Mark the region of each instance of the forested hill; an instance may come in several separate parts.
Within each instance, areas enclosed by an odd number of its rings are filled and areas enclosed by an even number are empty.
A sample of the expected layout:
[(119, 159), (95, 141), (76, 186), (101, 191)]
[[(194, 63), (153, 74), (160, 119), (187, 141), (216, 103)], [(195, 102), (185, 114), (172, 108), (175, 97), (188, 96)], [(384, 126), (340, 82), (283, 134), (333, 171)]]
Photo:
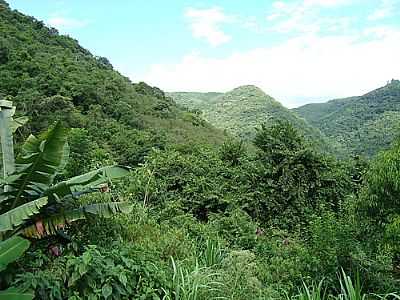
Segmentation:
[(349, 151), (355, 154), (360, 154), (368, 156), (372, 156), (380, 150), (387, 148), (391, 143), (398, 133), (400, 128), (400, 81), (396, 80), (392, 80), (385, 86), (370, 92), (362, 96), (331, 100), (326, 103), (310, 104), (294, 109), (294, 111), (307, 120), (309, 123), (318, 128), (327, 136), (339, 142)]
[(134, 165), (142, 160), (144, 155), (153, 147), (162, 148), (179, 143), (216, 143), (223, 140), (223, 133), (205, 122), (196, 115), (177, 107), (173, 100), (165, 95), (160, 89), (151, 87), (144, 83), (134, 84), (115, 70), (106, 58), (93, 56), (88, 50), (81, 47), (75, 39), (58, 34), (56, 29), (45, 26), (43, 22), (10, 9), (7, 3), (0, 0), (0, 97), (13, 101), (17, 108), (17, 114), (29, 115), (30, 121), (24, 132), (38, 132), (48, 127), (54, 120), (62, 118), (68, 126), (81, 129), (73, 131), (72, 140), (76, 140), (76, 145), (84, 143), (90, 148), (92, 156), (98, 155), (98, 159), (111, 160), (130, 165)]
[(218, 128), (223, 129), (246, 140), (250, 140), (255, 136), (256, 128), (263, 124), (272, 123), (277, 120), (286, 120), (290, 122), (311, 140), (322, 148), (326, 148), (326, 140), (319, 131), (308, 124), (304, 119), (300, 118), (272, 97), (268, 95), (258, 87), (251, 85), (236, 88), (226, 93), (201, 93), (177, 92), (168, 94), (178, 103), (201, 114), (205, 119)]

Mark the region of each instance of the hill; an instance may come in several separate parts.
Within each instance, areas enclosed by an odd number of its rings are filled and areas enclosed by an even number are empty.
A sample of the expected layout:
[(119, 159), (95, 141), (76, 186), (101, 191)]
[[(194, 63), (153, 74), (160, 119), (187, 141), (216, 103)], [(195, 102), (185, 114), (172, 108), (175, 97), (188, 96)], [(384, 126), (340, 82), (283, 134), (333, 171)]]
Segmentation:
[(205, 122), (196, 115), (178, 107), (174, 101), (158, 88), (151, 87), (144, 83), (134, 83), (117, 72), (106, 58), (92, 55), (89, 51), (81, 47), (76, 40), (59, 34), (56, 29), (47, 27), (43, 22), (10, 9), (7, 3), (0, 0), (0, 97), (13, 101), (17, 108), (17, 113), (29, 116), (30, 122), (21, 135), (31, 132), (36, 133), (46, 128), (57, 119), (62, 119), (68, 126), (81, 129), (75, 131), (76, 138), (82, 144), (84, 139), (90, 146), (93, 155), (100, 155), (103, 159), (131, 165), (143, 161), (143, 157), (153, 148), (163, 148), (182, 143), (204, 143), (215, 144), (223, 140), (223, 133)]
[(370, 92), (362, 96), (331, 100), (325, 103), (310, 104), (294, 109), (295, 112), (307, 120), (309, 123), (318, 128), (328, 137), (337, 141), (342, 144), (344, 148), (352, 153), (368, 156), (372, 156), (380, 150), (388, 148), (392, 141), (400, 133), (400, 81), (396, 80), (392, 80), (385, 86)]
[(251, 85), (246, 85), (234, 89), (226, 93), (201, 93), (177, 92), (168, 94), (179, 104), (187, 108), (201, 113), (204, 119), (205, 119), (216, 127), (226, 130), (230, 133), (246, 140), (252, 139), (255, 136), (256, 130), (261, 124), (276, 120), (288, 120), (312, 141), (322, 147), (326, 149), (326, 140), (319, 131), (308, 124), (304, 119), (300, 118), (272, 97), (268, 95), (258, 87)]

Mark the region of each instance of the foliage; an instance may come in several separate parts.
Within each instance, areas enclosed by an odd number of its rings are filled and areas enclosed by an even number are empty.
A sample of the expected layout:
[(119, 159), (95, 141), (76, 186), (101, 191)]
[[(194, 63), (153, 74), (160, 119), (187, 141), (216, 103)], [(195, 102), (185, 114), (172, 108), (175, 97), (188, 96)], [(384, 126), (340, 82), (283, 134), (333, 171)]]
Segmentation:
[(389, 148), (391, 143), (398, 135), (400, 127), (399, 119), (400, 103), (400, 81), (396, 80), (392, 80), (385, 86), (358, 97), (354, 97), (332, 100), (325, 103), (308, 104), (293, 110), (306, 119), (309, 123), (317, 128), (331, 140), (337, 142), (346, 152), (360, 155), (373, 156), (381, 150)]
[(78, 197), (82, 194), (93, 192), (101, 185), (113, 179), (125, 176), (129, 171), (116, 166), (102, 168), (58, 183), (54, 183), (55, 176), (60, 173), (67, 163), (69, 152), (67, 141), (68, 131), (62, 127), (58, 122), (54, 127), (38, 138), (32, 135), (27, 140), (22, 147), (21, 152), (16, 160), (16, 171), (3, 180), (2, 186), (4, 190), (1, 194), (0, 221), (0, 231), (4, 236), (20, 232), (26, 236), (38, 238), (49, 235), (56, 234), (58, 230), (72, 222), (86, 217), (87, 213), (107, 217), (117, 212), (129, 212), (130, 206), (126, 203), (120, 203), (114, 202), (88, 205), (77, 209), (71, 208), (71, 199)]
[[(29, 248), (30, 242), (27, 240), (17, 236), (15, 236), (0, 242), (0, 272), (5, 271), (8, 265), (16, 260)], [(22, 300), (26, 300), (33, 299), (33, 293), (29, 292), (25, 292), (15, 288), (9, 288), (6, 290), (0, 291), (0, 300), (11, 300), (15, 299)], [(2, 283), (0, 279), (0, 284)]]
[(91, 246), (86, 249), (80, 256), (69, 256), (58, 258), (53, 271), (49, 271), (39, 270), (34, 273), (25, 273), (19, 276), (18, 282), (21, 282), (23, 286), (31, 288), (36, 291), (36, 296), (40, 299), (124, 299), (130, 298), (139, 299), (161, 299), (162, 293), (162, 287), (166, 285), (166, 280), (163, 270), (159, 269), (150, 261), (144, 261), (142, 257), (138, 258), (135, 252), (126, 247), (121, 247), (106, 251), (97, 247)]
[(286, 298), (288, 299), (311, 300), (322, 300), (326, 299), (339, 300), (352, 300), (375, 299), (399, 299), (400, 296), (394, 293), (390, 293), (385, 295), (367, 294), (362, 292), (361, 284), (358, 275), (354, 281), (342, 270), (340, 281), (340, 292), (337, 296), (330, 294), (328, 295), (326, 291), (323, 286), (325, 281), (321, 281), (316, 285), (314, 282), (310, 287), (303, 282), (303, 287), (298, 295)]
[(394, 271), (398, 273), (400, 262), (400, 238), (399, 240), (400, 227), (399, 223), (400, 217), (399, 202), (400, 188), (398, 179), (400, 174), (400, 144), (397, 140), (393, 145), (391, 149), (380, 153), (372, 163), (365, 177), (365, 186), (361, 193), (358, 207), (360, 211), (360, 215), (364, 221), (365, 231), (374, 236), (374, 241), (373, 245), (378, 248), (380, 244), (383, 244), (393, 252), (392, 262)]
[(260, 267), (257, 263), (255, 255), (248, 250), (234, 250), (229, 253), (222, 263), (222, 270), (221, 279), (224, 284), (222, 288), (223, 292), (222, 295), (229, 295), (228, 299), (258, 299), (263, 293), (262, 284), (258, 278), (258, 274)]
[(308, 124), (305, 120), (298, 117), (273, 98), (265, 93), (257, 87), (249, 85), (236, 88), (224, 94), (218, 93), (198, 93), (178, 92), (169, 94), (176, 102), (190, 109), (199, 110), (204, 118), (209, 122), (218, 128), (226, 130), (234, 135), (250, 142), (256, 134), (256, 128), (263, 123), (273, 123), (279, 120), (285, 120), (294, 124), (308, 139), (316, 144), (323, 149), (327, 149), (325, 144), (327, 142), (320, 132)]
[[(367, 153), (377, 151), (395, 135), (397, 87), (395, 82), (371, 95), (331, 103), (334, 111), (324, 105), (318, 114), (324, 122), (324, 133), (338, 138), (333, 145), (323, 134), (254, 86), (241, 87), (225, 94), (215, 93), (174, 94), (176, 101), (190, 109), (181, 107), (159, 89), (143, 83), (133, 83), (115, 71), (107, 59), (93, 56), (75, 41), (38, 21), (12, 10), (0, 0), (0, 95), (17, 104), (18, 112), (29, 117), (28, 124), (14, 133), (18, 155), (16, 173), (2, 181), (1, 224), (8, 235), (23, 233), (33, 238), (59, 232), (45, 240), (35, 240), (30, 250), (6, 271), (1, 288), (33, 289), (37, 299), (281, 299), (349, 299), (362, 297), (392, 299), (399, 290), (399, 248), (398, 173), (399, 146), (381, 154), (370, 165), (361, 158), (337, 160), (326, 153), (344, 149), (365, 147)], [(60, 123), (39, 137), (27, 136), (40, 132), (60, 119), (72, 128), (70, 136)], [(90, 218), (76, 226), (68, 226), (70, 222), (95, 213), (112, 218)], [(105, 185), (110, 179), (126, 175), (118, 184)], [(99, 189), (112, 189), (112, 193), (92, 194)], [(208, 121), (227, 130), (228, 135), (214, 128)], [(118, 163), (133, 167), (129, 175)], [(245, 141), (228, 137), (229, 133), (242, 137)], [(60, 230), (67, 229), (72, 243)], [(71, 158), (66, 162), (68, 142)], [(381, 137), (385, 129), (390, 129), (389, 135)], [(62, 250), (54, 253), (53, 245)], [(378, 99), (382, 99), (382, 106), (376, 105)], [(329, 121), (340, 119), (334, 126)], [(350, 119), (349, 113), (358, 117)]]
[[(297, 130), (289, 122), (278, 122), (270, 126), (263, 126), (258, 132), (254, 141), (255, 145), (259, 148), (259, 162), (249, 176), (257, 175), (253, 188), (259, 192), (253, 196), (247, 208), (251, 215), (265, 222), (269, 221), (276, 222), (272, 216), (279, 216), (279, 222), (285, 219), (284, 224), (294, 226), (303, 226), (316, 210), (325, 207), (330, 209), (337, 210), (339, 203), (350, 190), (352, 185), (348, 179), (346, 168), (328, 157), (322, 155), (311, 148)], [(277, 225), (282, 227), (282, 223)]]
[[(115, 70), (106, 59), (95, 56), (79, 45), (77, 41), (67, 36), (59, 35), (55, 28), (49, 28), (42, 22), (10, 9), (6, 4), (0, 4), (0, 79), (0, 96), (12, 101), (16, 104), (18, 113), (30, 117), (27, 126), (18, 133), (24, 138), (30, 133), (37, 134), (50, 126), (56, 121), (62, 120), (68, 127), (86, 129), (87, 140), (93, 147), (93, 151), (102, 151), (115, 163), (133, 166), (143, 161), (144, 156), (153, 148), (163, 148), (166, 144), (183, 143), (202, 143), (219, 144), (225, 135), (207, 123), (199, 121), (197, 116), (179, 107), (159, 89), (151, 87), (144, 83), (133, 83)], [(94, 154), (90, 151), (79, 156), (82, 161), (89, 161)], [(72, 156), (77, 156), (80, 152), (73, 148)], [(67, 176), (76, 176), (73, 172)]]
[(223, 251), (218, 241), (209, 239), (206, 242), (206, 244), (205, 249), (202, 254), (201, 257), (203, 264), (207, 267), (211, 267), (217, 265), (218, 265), (223, 261), (224, 255)]
[(246, 150), (243, 141), (237, 141), (232, 139), (224, 142), (220, 149), (220, 156), (222, 160), (227, 162), (231, 165), (233, 166), (238, 165), (242, 162), (240, 161), (245, 158)]
[(170, 290), (165, 290), (165, 295), (163, 299), (170, 300), (183, 300), (212, 299), (212, 298), (207, 297), (207, 293), (209, 293), (215, 290), (220, 288), (223, 284), (212, 278), (217, 276), (217, 273), (212, 273), (209, 269), (199, 266), (197, 262), (196, 263), (193, 270), (188, 270), (184, 267), (176, 263), (174, 259), (171, 256), (171, 261), (173, 269), (173, 275)]
[(175, 150), (161, 152), (157, 151), (153, 152), (145, 165), (138, 169), (133, 178), (133, 182), (129, 189), (139, 201), (143, 201), (148, 205), (153, 205), (160, 209), (166, 207), (167, 204), (174, 201), (176, 206), (183, 208), (184, 211), (189, 211), (195, 215), (198, 219), (207, 220), (210, 213), (224, 211), (231, 203), (234, 193), (231, 189), (231, 182), (235, 180), (235, 173), (210, 149), (206, 147), (205, 148), (193, 149), (188, 153), (181, 153)]

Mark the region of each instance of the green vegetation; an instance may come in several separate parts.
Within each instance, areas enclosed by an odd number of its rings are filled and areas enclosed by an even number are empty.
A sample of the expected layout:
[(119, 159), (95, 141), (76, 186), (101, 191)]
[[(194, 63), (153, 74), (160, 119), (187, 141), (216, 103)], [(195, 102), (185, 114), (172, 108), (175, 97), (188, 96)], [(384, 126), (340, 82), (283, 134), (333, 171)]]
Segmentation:
[(346, 151), (355, 154), (368, 156), (372, 156), (382, 149), (387, 149), (399, 133), (400, 125), (399, 119), (400, 115), (400, 81), (393, 80), (385, 86), (368, 93), (362, 96), (342, 99), (332, 100), (326, 103), (314, 104), (308, 104), (293, 110), (304, 118), (312, 125), (319, 129), (323, 133), (332, 140), (337, 142)]
[(251, 86), (242, 86), (224, 94), (220, 93), (200, 93), (178, 92), (169, 94), (177, 103), (193, 111), (198, 113), (206, 120), (218, 128), (223, 129), (236, 136), (245, 140), (252, 140), (256, 134), (256, 130), (262, 123), (272, 123), (277, 120), (285, 120), (289, 121), (305, 135), (310, 141), (315, 143), (322, 148), (326, 148), (326, 141), (319, 131), (311, 126), (304, 120), (298, 117), (270, 96), (264, 93), (261, 89)]
[[(41, 238), (48, 235), (56, 234), (59, 229), (74, 221), (85, 218), (87, 213), (108, 217), (117, 212), (129, 212), (132, 206), (125, 202), (111, 202), (87, 205), (77, 209), (73, 207), (72, 199), (77, 198), (81, 195), (97, 191), (101, 185), (106, 184), (112, 179), (120, 178), (127, 175), (129, 171), (117, 166), (109, 166), (56, 183), (54, 183), (55, 177), (62, 172), (67, 162), (69, 150), (67, 142), (67, 131), (58, 123), (39, 138), (31, 135), (22, 146), (20, 154), (15, 161), (16, 165), (14, 171), (4, 178), (0, 185), (2, 189), (0, 215), (0, 237), (6, 237), (19, 233), (31, 238)], [(14, 165), (14, 161), (5, 161), (3, 169), (9, 169), (9, 165)]]
[[(400, 184), (400, 140), (368, 162), (360, 158), (339, 160), (323, 151), (314, 137), (312, 127), (254, 87), (240, 88), (231, 93), (213, 96), (226, 98), (226, 108), (218, 100), (215, 107), (221, 110), (218, 118), (235, 133), (242, 120), (251, 122), (242, 128), (251, 135), (246, 142), (225, 135), (196, 113), (181, 108), (162, 92), (143, 83), (133, 84), (115, 71), (106, 59), (94, 57), (70, 38), (58, 35), (56, 31), (31, 18), (10, 10), (5, 2), (0, 0), (0, 76), (0, 94), (17, 105), (17, 116), (29, 116), (27, 124), (18, 119), (2, 138), (4, 176), (1, 181), (0, 226), (2, 237), (0, 244), (0, 299), (7, 292), (23, 294), (29, 299), (73, 300), (86, 299), (233, 299), (237, 300), (308, 299), (400, 299)], [(14, 157), (6, 146), (12, 146), (12, 130), (16, 143), (15, 169), (9, 167)], [(266, 104), (272, 115), (251, 117)], [(241, 116), (234, 120), (222, 119), (222, 110)], [(237, 106), (240, 99), (246, 102), (250, 93), (252, 105)], [(6, 251), (14, 245), (15, 251)]]
[[(16, 260), (29, 248), (30, 242), (27, 240), (17, 236), (15, 236), (0, 242), (0, 272), (5, 271), (8, 265)], [(17, 299), (24, 300), (29, 300), (33, 299), (34, 295), (32, 292), (22, 292), (15, 288), (9, 288), (4, 291), (0, 291), (0, 299), (3, 300)]]
[[(19, 132), (18, 142), (31, 133), (36, 134), (45, 130), (57, 120), (62, 120), (68, 127), (80, 129), (72, 133), (71, 141), (72, 157), (80, 156), (79, 161), (85, 172), (95, 167), (97, 163), (115, 163), (132, 166), (142, 162), (147, 153), (153, 148), (163, 149), (175, 144), (207, 143), (216, 144), (223, 140), (224, 134), (205, 122), (195, 114), (178, 108), (175, 103), (160, 90), (142, 83), (134, 84), (114, 70), (106, 58), (93, 56), (73, 39), (65, 36), (59, 35), (55, 29), (46, 27), (43, 23), (16, 11), (11, 11), (3, 1), (0, 4), (0, 97), (12, 101), (17, 107), (17, 114), (29, 117), (29, 121), (23, 130)], [(83, 156), (73, 152), (80, 147), (85, 147), (90, 152)], [(79, 170), (78, 166), (66, 166), (70, 170)]]

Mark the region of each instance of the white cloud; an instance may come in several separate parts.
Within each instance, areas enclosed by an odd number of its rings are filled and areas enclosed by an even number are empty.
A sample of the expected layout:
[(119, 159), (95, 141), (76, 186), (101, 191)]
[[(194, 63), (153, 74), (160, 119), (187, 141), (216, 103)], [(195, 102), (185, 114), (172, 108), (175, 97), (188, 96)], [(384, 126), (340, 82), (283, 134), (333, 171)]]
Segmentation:
[(381, 4), (379, 8), (372, 13), (372, 14), (368, 16), (368, 20), (373, 21), (379, 20), (391, 16), (395, 8), (395, 2), (394, 4), (393, 0), (381, 0)]
[(314, 6), (331, 7), (348, 4), (352, 3), (351, 2), (351, 0), (304, 0), (303, 3), (304, 6), (309, 7)]
[(47, 22), (50, 26), (54, 27), (61, 30), (66, 30), (70, 29), (81, 28), (87, 26), (88, 22), (89, 21), (75, 19), (73, 18), (68, 18), (59, 16), (55, 16), (48, 19)]
[(334, 17), (336, 18), (322, 17), (320, 15), (321, 9), (333, 8), (334, 7), (351, 4), (353, 0), (303, 0), (299, 1), (293, 1), (289, 2), (279, 1), (275, 1), (272, 5), (272, 13), (267, 16), (266, 18), (269, 23), (269, 31), (276, 31), (281, 33), (296, 32), (316, 33), (326, 29), (332, 31), (332, 29), (343, 30), (343, 25), (347, 24), (348, 18)]
[(221, 8), (215, 7), (207, 9), (202, 9), (188, 8), (185, 12), (185, 16), (190, 22), (192, 33), (195, 38), (205, 39), (209, 44), (215, 47), (226, 43), (230, 41), (232, 37), (227, 34), (220, 28), (221, 24), (233, 22), (233, 17), (227, 15), (223, 12)]
[(224, 58), (220, 59), (204, 56), (199, 53), (192, 53), (187, 55), (178, 63), (170, 65), (153, 65), (143, 79), (168, 91), (226, 91), (243, 84), (255, 84), (287, 106), (292, 107), (314, 100), (327, 100), (332, 98), (359, 95), (386, 83), (390, 78), (400, 78), (400, 62), (397, 57), (400, 52), (400, 31), (392, 28), (373, 28), (365, 31), (361, 40), (359, 36), (333, 36), (319, 37), (315, 35), (310, 35), (292, 39), (274, 47), (254, 49), (250, 51), (234, 53)]

